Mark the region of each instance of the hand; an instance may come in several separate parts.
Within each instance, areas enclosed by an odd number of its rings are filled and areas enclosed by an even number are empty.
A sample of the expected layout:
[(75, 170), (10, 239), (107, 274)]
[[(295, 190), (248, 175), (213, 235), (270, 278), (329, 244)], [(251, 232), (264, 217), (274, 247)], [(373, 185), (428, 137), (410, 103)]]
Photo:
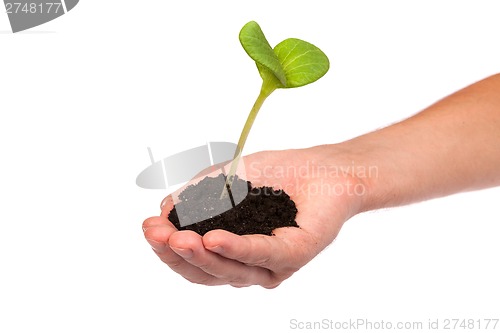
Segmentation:
[(240, 236), (223, 230), (214, 230), (207, 233), (203, 237), (192, 231), (179, 231), (166, 219), (174, 204), (170, 196), (163, 201), (161, 216), (149, 218), (143, 224), (145, 237), (161, 260), (173, 270), (191, 282), (206, 285), (216, 285), (229, 284), (236, 287), (260, 285), (266, 288), (274, 288), (311, 260), (335, 239), (344, 222), (360, 211), (368, 186), (348, 168), (353, 168), (352, 161), (346, 158), (338, 158), (334, 161), (324, 155), (332, 156), (332, 147), (321, 146), (307, 149), (266, 152), (260, 152), (243, 158), (246, 171), (246, 179), (251, 181), (254, 186), (271, 186), (285, 190), (295, 202), (298, 212), (296, 220), (300, 228), (279, 228), (274, 231), (275, 236), (253, 235)]

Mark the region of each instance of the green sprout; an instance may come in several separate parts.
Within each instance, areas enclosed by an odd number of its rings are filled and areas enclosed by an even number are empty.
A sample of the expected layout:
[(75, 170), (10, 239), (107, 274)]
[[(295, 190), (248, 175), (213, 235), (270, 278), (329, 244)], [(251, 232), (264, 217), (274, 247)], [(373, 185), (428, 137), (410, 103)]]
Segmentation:
[(272, 92), (279, 88), (291, 88), (300, 87), (314, 82), (326, 74), (329, 69), (329, 61), (327, 56), (317, 47), (305, 41), (294, 38), (286, 39), (272, 48), (263, 33), (257, 22), (251, 21), (244, 25), (239, 34), (240, 41), (245, 51), (255, 62), (263, 82), (260, 92), (247, 119), (239, 139), (225, 186), (230, 189), (244, 146), (251, 128), (258, 113), (266, 98), (270, 96)]

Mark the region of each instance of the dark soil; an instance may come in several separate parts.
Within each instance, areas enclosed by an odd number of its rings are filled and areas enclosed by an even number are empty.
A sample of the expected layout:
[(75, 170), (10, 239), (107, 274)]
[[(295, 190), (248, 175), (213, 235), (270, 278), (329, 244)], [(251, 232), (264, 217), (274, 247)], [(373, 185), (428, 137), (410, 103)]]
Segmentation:
[[(180, 193), (179, 200), (169, 214), (168, 219), (180, 230), (192, 230), (202, 235), (213, 229), (223, 229), (239, 235), (250, 234), (256, 234), (273, 235), (273, 230), (282, 227), (299, 227), (295, 220), (297, 210), (295, 204), (283, 190), (275, 190), (270, 187), (252, 187), (251, 183), (235, 177), (231, 189), (231, 197), (237, 204), (234, 208), (227, 196), (221, 200), (221, 196), (225, 181), (225, 176), (221, 174), (217, 177), (206, 177), (196, 185), (190, 185)], [(182, 212), (181, 221), (202, 221), (182, 227), (179, 219), (178, 212)], [(210, 216), (210, 211), (218, 211), (223, 212), (214, 216)], [(238, 199), (238, 193), (245, 195)]]

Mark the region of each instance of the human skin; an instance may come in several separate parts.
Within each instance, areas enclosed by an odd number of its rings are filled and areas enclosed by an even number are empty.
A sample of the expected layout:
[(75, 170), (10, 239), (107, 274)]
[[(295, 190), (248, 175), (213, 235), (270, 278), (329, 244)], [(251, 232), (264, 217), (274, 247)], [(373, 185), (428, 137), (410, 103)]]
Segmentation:
[(401, 122), (341, 143), (296, 150), (261, 152), (244, 157), (247, 179), (257, 186), (266, 185), (284, 189), (295, 202), (298, 210), (296, 220), (300, 227), (275, 229), (275, 236), (251, 235), (240, 236), (221, 230), (213, 230), (202, 236), (190, 231), (178, 231), (167, 219), (173, 204), (170, 196), (163, 201), (161, 215), (146, 219), (143, 224), (144, 235), (158, 257), (172, 269), (191, 282), (208, 285), (229, 284), (236, 287), (260, 285), (266, 288), (274, 288), (306, 264), (334, 240), (344, 223), (353, 216), (366, 211), (403, 205), (462, 192), (481, 189), (500, 185), (500, 75), (497, 74), (473, 84), (445, 98), (419, 113)]

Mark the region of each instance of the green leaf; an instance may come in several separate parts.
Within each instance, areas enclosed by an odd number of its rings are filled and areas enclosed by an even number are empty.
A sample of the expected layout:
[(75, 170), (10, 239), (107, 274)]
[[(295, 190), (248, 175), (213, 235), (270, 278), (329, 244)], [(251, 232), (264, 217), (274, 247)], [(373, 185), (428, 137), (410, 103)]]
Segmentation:
[(278, 58), (284, 70), (286, 78), (286, 88), (291, 88), (303, 86), (314, 82), (326, 74), (329, 69), (329, 61), (327, 56), (317, 47), (312, 44), (299, 39), (291, 38), (283, 41), (274, 48), (274, 51)]
[(265, 37), (259, 25), (254, 21), (249, 21), (241, 30), (239, 36), (240, 42), (247, 53), (257, 64), (261, 76), (264, 80), (269, 79), (269, 73), (262, 68), (264, 68), (270, 71), (275, 76), (282, 86), (286, 86), (286, 77), (282, 66), (276, 54)]
[(277, 88), (291, 88), (303, 86), (314, 82), (323, 76), (329, 69), (329, 61), (327, 56), (317, 47), (312, 44), (302, 40), (294, 38), (290, 38), (285, 40), (280, 43), (273, 49), (271, 47), (260, 27), (255, 21), (250, 21), (241, 29), (239, 37), (242, 45), (246, 52), (256, 63), (260, 74), (266, 87), (273, 90)]

